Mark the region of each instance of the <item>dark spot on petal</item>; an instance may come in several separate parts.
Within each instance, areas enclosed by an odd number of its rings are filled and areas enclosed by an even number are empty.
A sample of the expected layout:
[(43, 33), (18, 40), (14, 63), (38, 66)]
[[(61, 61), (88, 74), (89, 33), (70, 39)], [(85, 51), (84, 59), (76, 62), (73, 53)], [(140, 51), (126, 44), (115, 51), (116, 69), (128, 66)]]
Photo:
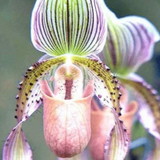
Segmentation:
[(26, 78), (28, 78), (28, 75), (26, 74), (23, 76)]
[(40, 101), (36, 100), (37, 103), (40, 103), (38, 102)]
[(29, 72), (33, 70), (29, 68), (27, 71), (29, 71)]
[(19, 95), (16, 95), (16, 99), (19, 99)]

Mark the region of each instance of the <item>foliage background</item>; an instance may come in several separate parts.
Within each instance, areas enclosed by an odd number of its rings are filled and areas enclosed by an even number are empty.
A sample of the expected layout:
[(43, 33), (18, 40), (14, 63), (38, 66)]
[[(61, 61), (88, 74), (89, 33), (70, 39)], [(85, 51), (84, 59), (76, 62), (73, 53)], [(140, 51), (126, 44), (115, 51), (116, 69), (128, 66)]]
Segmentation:
[[(21, 80), (27, 68), (35, 62), (36, 62), (39, 57), (44, 54), (35, 50), (31, 43), (30, 38), (30, 22), (31, 12), (35, 2), (35, 0), (0, 0), (0, 149), (1, 151), (5, 139), (12, 128), (16, 125), (16, 121), (14, 118), (14, 112), (16, 104), (15, 96), (18, 92), (16, 87)], [(118, 17), (129, 15), (137, 15), (145, 17), (151, 21), (158, 29), (160, 32), (160, 0), (105, 0), (109, 8), (116, 13)], [(51, 160), (56, 159), (49, 150), (46, 145), (43, 136), (42, 108), (41, 107), (40, 112), (36, 112), (30, 119), (29, 121), (25, 122), (23, 128), (26, 134), (28, 140), (33, 150), (34, 160), (45, 160), (43, 159)], [(160, 79), (159, 75), (160, 71), (160, 67), (155, 67), (155, 61), (158, 60), (158, 64), (160, 64), (160, 60), (157, 59), (160, 54), (160, 42), (156, 44), (155, 50), (155, 54), (151, 62), (145, 64), (139, 69), (138, 73), (143, 77), (157, 89), (160, 90)], [(139, 133), (141, 134), (143, 130), (141, 126), (140, 129), (135, 128), (135, 135)]]

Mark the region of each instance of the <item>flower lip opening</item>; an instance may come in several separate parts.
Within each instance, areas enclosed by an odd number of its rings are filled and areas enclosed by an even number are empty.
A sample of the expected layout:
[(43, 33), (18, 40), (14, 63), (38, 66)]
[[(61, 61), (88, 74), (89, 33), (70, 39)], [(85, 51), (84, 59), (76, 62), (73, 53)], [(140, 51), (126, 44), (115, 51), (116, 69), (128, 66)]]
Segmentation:
[(65, 63), (58, 67), (56, 71), (55, 70), (54, 83), (54, 87), (53, 92), (49, 86), (47, 81), (41, 81), (41, 87), (42, 93), (49, 97), (58, 99), (63, 100), (78, 100), (86, 98), (90, 97), (88, 96), (93, 96), (93, 82), (91, 81), (90, 80), (85, 88), (83, 85), (83, 74), (80, 68), (79, 69), (76, 65), (72, 64)]
[[(93, 81), (90, 81), (86, 87), (83, 93), (83, 96), (81, 98), (65, 99), (63, 100), (66, 101), (74, 101), (81, 100), (79, 101), (83, 100), (88, 99), (88, 98), (93, 96), (94, 93), (92, 92), (94, 92)], [(41, 89), (42, 94), (43, 94), (48, 98), (50, 99), (55, 98), (58, 100), (62, 100), (62, 99), (55, 95), (51, 90), (49, 86), (47, 81), (46, 80), (42, 80), (40, 81)]]

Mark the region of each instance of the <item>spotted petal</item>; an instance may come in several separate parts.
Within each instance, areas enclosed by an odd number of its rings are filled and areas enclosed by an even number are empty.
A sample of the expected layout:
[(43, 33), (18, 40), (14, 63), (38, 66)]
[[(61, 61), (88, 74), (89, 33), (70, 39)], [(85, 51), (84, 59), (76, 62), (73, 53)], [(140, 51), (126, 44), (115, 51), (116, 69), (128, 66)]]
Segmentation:
[(150, 59), (151, 58), (153, 53), (153, 49), (155, 42), (159, 41), (160, 37), (158, 32), (154, 25), (146, 19), (141, 17), (135, 16), (128, 16), (123, 18), (119, 18), (119, 20), (107, 7), (108, 27), (108, 34), (106, 44), (104, 49), (101, 55), (100, 56), (109, 67), (111, 68), (112, 72), (116, 72), (116, 73), (125, 75), (126, 74), (136, 71), (139, 66)]
[(160, 109), (159, 96), (157, 95), (157, 91), (152, 88), (151, 85), (150, 85), (141, 78), (136, 75), (131, 75), (128, 79), (120, 78), (121, 82), (126, 85), (130, 86), (133, 90), (136, 96), (137, 100), (139, 104), (139, 112), (138, 110), (139, 117), (141, 122), (148, 131), (153, 135), (160, 140)]
[(99, 53), (103, 48), (106, 40), (107, 28), (105, 16), (105, 12), (104, 5), (105, 7), (103, 0), (37, 0), (37, 1), (33, 10), (32, 16), (31, 27), (31, 36), (32, 42), (36, 49), (37, 49), (50, 55), (55, 55), (56, 56), (68, 53), (80, 55), (84, 55), (94, 53)]
[(120, 89), (117, 83), (119, 83), (118, 82), (115, 76), (111, 73), (109, 68), (100, 61), (99, 61), (96, 59), (86, 58), (78, 56), (72, 56), (72, 62), (79, 66), (83, 67), (86, 72), (86, 74), (88, 74), (93, 81), (94, 79), (95, 94), (101, 101), (102, 103), (111, 108), (115, 108), (118, 114), (120, 114), (120, 111), (119, 100), (121, 96), (120, 92), (119, 94), (119, 89)]
[(40, 79), (45, 75), (57, 64), (58, 64), (62, 63), (65, 59), (65, 57), (60, 57), (58, 58), (53, 58), (48, 61), (38, 62), (31, 66), (25, 74), (24, 79), (20, 82), (18, 87), (19, 91), (18, 95), (16, 97), (17, 101), (16, 114), (15, 118), (17, 119), (17, 123), (16, 127), (13, 128), (6, 141), (5, 142), (3, 149), (3, 160), (28, 160), (32, 159), (32, 152), (27, 141), (26, 140), (25, 136), (22, 130), (22, 122), (26, 121), (32, 114), (34, 112), (38, 109), (40, 105), (42, 100), (42, 96), (40, 91), (39, 80)]
[[(35, 110), (37, 110), (40, 103), (39, 99), (41, 99), (41, 93), (39, 87), (39, 80), (43, 77), (47, 77), (47, 73), (51, 73), (54, 66), (59, 65), (66, 62), (67, 63), (71, 63), (71, 62), (85, 69), (89, 75), (94, 82), (95, 93), (100, 100), (101, 98), (101, 103), (106, 106), (113, 109), (115, 108), (118, 114), (120, 113), (119, 100), (120, 97), (119, 88), (117, 84), (118, 83), (115, 76), (112, 75), (108, 67), (107, 67), (97, 60), (96, 59), (92, 59), (76, 56), (64, 55), (66, 56), (61, 56), (56, 58), (52, 58), (45, 61), (39, 62), (30, 67), (24, 76), (24, 78), (22, 82), (21, 81), (18, 88), (19, 90), (19, 94), (15, 97), (17, 98), (17, 102), (16, 117), (18, 121), (18, 125), (27, 120)], [(5, 146), (4, 147), (3, 156), (4, 154), (9, 152)], [(11, 140), (10, 142), (14, 141), (16, 138), (11, 134)], [(23, 138), (18, 138), (18, 140), (24, 141), (20, 140)], [(21, 129), (21, 124), (19, 129), (20, 131)], [(19, 152), (20, 151), (16, 150), (15, 152)], [(101, 94), (103, 90), (104, 94)], [(13, 158), (9, 157), (9, 160)], [(127, 139), (123, 139), (122, 141), (123, 141)], [(7, 139), (5, 143), (6, 144), (7, 143)], [(15, 149), (20, 149), (21, 148), (17, 148)], [(122, 138), (124, 138), (123, 136), (122, 134)], [(38, 99), (35, 98), (37, 97)]]

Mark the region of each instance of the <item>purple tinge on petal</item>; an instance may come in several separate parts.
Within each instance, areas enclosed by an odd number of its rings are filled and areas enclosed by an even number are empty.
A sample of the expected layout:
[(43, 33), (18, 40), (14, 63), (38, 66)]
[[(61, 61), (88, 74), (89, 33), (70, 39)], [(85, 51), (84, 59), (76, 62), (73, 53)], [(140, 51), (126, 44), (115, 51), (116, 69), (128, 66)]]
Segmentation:
[(37, 1), (33, 10), (32, 16), (31, 27), (31, 36), (32, 42), (36, 49), (37, 49), (50, 55), (55, 56), (64, 54), (68, 53), (80, 55), (92, 54), (99, 53), (103, 49), (106, 39), (107, 29), (107, 25), (104, 6), (105, 6), (103, 0), (84, 0), (86, 1), (78, 0), (37, 0)]
[(118, 19), (115, 15), (111, 14), (111, 10), (107, 9), (108, 21), (108, 34), (106, 44), (104, 49), (101, 54), (98, 55), (103, 59), (103, 60), (111, 69), (113, 71), (120, 74), (128, 74), (128, 73), (136, 71), (137, 68), (142, 64), (147, 61), (151, 58), (153, 53), (153, 49), (155, 42), (159, 41), (160, 37), (159, 33), (153, 24), (146, 19), (141, 17), (135, 16), (130, 16)]
[(106, 147), (105, 154), (104, 152), (105, 158), (106, 159), (113, 159), (115, 160), (124, 159), (128, 151), (129, 147), (129, 139), (126, 127), (124, 126), (123, 121), (120, 120), (115, 110), (113, 108), (111, 111), (114, 116), (115, 126), (112, 131), (110, 137), (109, 141), (107, 141), (105, 145)]
[(93, 93), (93, 83), (89, 83), (85, 91), (84, 96), (83, 98), (64, 100), (66, 99), (59, 99), (58, 96), (54, 95), (50, 89), (47, 82), (45, 81), (41, 81), (41, 85), (44, 103), (44, 134), (46, 142), (50, 149), (59, 157), (65, 158), (74, 156), (82, 152), (87, 145), (89, 141), (90, 137), (90, 105)]
[(132, 74), (128, 79), (124, 79), (120, 78), (121, 82), (126, 85), (130, 86), (134, 91), (135, 92), (133, 92), (136, 97), (137, 103), (138, 101), (139, 108), (138, 112), (139, 118), (144, 127), (154, 136), (160, 140), (160, 108), (159, 97), (157, 94), (158, 92), (152, 88), (153, 87), (146, 82), (140, 77), (134, 74)]
[(32, 153), (32, 151), (27, 141), (24, 133), (21, 128), (21, 123), (20, 123), (15, 127), (14, 127), (9, 135), (6, 140), (4, 145), (3, 150), (2, 160), (33, 160)]

